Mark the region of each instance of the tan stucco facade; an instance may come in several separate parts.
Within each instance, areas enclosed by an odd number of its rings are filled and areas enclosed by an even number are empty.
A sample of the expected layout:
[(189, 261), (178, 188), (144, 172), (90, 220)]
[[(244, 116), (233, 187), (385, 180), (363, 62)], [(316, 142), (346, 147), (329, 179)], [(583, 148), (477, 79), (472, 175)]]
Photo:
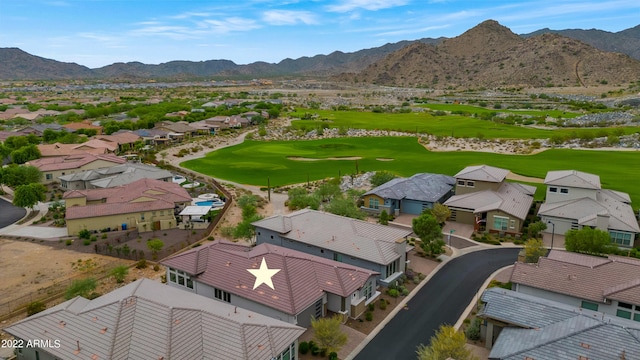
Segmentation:
[(177, 223), (172, 209), (149, 211), (124, 214), (118, 214), (96, 217), (67, 220), (67, 225), (68, 235), (77, 235), (83, 229), (100, 231), (99, 230), (107, 228), (116, 229), (122, 229), (122, 225), (126, 224), (127, 230), (137, 228), (139, 232), (143, 232), (155, 230), (162, 230), (176, 228)]
[(369, 208), (371, 208), (370, 203), (371, 199), (377, 199), (379, 204), (379, 207), (382, 207), (384, 204), (384, 199), (376, 195), (372, 194), (371, 194), (363, 197), (364, 203), (364, 207)]
[[(522, 228), (523, 221), (513, 216), (501, 211), (491, 211), (487, 213), (486, 221), (487, 219), (486, 229), (491, 232), (500, 232), (509, 233), (513, 234), (521, 232)], [(502, 229), (496, 228), (496, 218), (506, 219), (507, 226), (506, 230)]]
[[(488, 190), (497, 191), (502, 183), (480, 181), (463, 179), (461, 178), (456, 178), (455, 195), (459, 195)], [(464, 185), (461, 184), (464, 183)]]

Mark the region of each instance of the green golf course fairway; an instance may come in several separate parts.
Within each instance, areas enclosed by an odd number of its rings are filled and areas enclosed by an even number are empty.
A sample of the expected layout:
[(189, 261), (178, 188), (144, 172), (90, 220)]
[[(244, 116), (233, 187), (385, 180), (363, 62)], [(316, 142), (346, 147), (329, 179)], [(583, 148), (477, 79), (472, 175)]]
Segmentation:
[[(603, 151), (552, 149), (533, 155), (507, 155), (490, 153), (457, 151), (453, 152), (430, 152), (418, 143), (416, 137), (368, 137), (364, 138), (344, 138), (301, 141), (278, 141), (268, 142), (247, 140), (241, 144), (211, 152), (206, 157), (182, 162), (181, 166), (210, 176), (243, 184), (267, 186), (268, 178), (272, 187), (304, 182), (356, 173), (356, 167), (359, 172), (386, 170), (402, 176), (410, 176), (416, 173), (427, 172), (453, 175), (467, 166), (484, 164), (508, 169), (519, 175), (544, 178), (548, 170), (578, 170), (599, 175), (603, 187), (629, 193), (633, 201), (640, 199), (640, 188), (636, 185), (640, 174), (640, 154), (634, 151)], [(292, 158), (318, 159), (314, 161), (299, 161)], [(357, 160), (342, 160), (329, 158), (360, 158)], [(536, 193), (536, 199), (545, 195)]]

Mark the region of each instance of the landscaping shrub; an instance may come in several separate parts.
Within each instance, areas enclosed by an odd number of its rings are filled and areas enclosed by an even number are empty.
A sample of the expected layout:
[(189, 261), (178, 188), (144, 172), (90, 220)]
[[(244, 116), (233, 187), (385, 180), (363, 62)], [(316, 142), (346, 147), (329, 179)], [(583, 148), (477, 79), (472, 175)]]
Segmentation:
[(80, 229), (78, 236), (82, 239), (89, 239), (91, 235), (90, 231), (86, 229), (82, 229), (81, 231)]
[(338, 360), (338, 356), (336, 352), (334, 351), (335, 352), (331, 352), (328, 357), (329, 360)]
[(399, 296), (399, 293), (397, 289), (389, 289), (388, 291), (388, 295), (389, 295), (394, 298)]
[(136, 268), (139, 269), (143, 269), (147, 267), (147, 264), (145, 259), (140, 259), (136, 264)]
[(72, 245), (73, 241), (72, 239), (68, 239), (65, 241), (65, 245), (68, 246)]
[(468, 340), (479, 340), (480, 338), (480, 332), (481, 320), (478, 318), (474, 318), (474, 320), (472, 321), (470, 326), (465, 330), (465, 334)]
[(47, 305), (40, 301), (35, 301), (30, 303), (27, 306), (27, 316), (30, 316), (45, 310)]
[(380, 299), (379, 304), (379, 308), (382, 310), (386, 310), (387, 306), (387, 301), (384, 299)]
[(375, 307), (374, 303), (369, 303), (367, 307), (368, 307), (368, 311), (374, 311)]
[(312, 355), (315, 356), (317, 356), (320, 352), (320, 348), (315, 344), (314, 343), (310, 350)]
[(373, 313), (371, 311), (367, 311), (365, 314), (365, 319), (368, 321), (372, 321), (373, 319)]
[(409, 290), (407, 288), (403, 288), (402, 291), (402, 296), (407, 296), (409, 294)]
[(299, 346), (299, 350), (300, 354), (307, 354), (309, 350), (309, 343), (305, 341), (301, 342), (300, 342)]
[(90, 239), (86, 239), (84, 240), (83, 241), (83, 245), (87, 246), (91, 244), (91, 240)]

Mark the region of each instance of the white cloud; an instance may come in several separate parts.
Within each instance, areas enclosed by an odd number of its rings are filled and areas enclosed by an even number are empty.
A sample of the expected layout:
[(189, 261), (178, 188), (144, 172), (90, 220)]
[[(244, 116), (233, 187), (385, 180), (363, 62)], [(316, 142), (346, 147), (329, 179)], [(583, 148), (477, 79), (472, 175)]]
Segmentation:
[(332, 12), (347, 12), (352, 11), (357, 9), (361, 9), (373, 11), (390, 8), (398, 6), (402, 6), (407, 4), (409, 0), (342, 0), (340, 4), (332, 5), (328, 6), (327, 9)]
[(411, 34), (422, 33), (434, 30), (443, 29), (449, 27), (448, 25), (442, 25), (438, 26), (430, 26), (419, 28), (412, 27), (410, 28), (384, 32), (376, 34), (378, 36), (393, 36), (406, 35)]
[(261, 27), (254, 20), (241, 18), (237, 17), (231, 17), (221, 20), (213, 20), (209, 19), (199, 22), (200, 28), (206, 29), (211, 31), (215, 33), (222, 34), (232, 32), (240, 32), (249, 31)]
[(176, 19), (187, 19), (195, 17), (209, 17), (213, 15), (212, 13), (204, 12), (185, 12), (174, 16), (170, 16), (169, 18)]
[(271, 25), (294, 25), (299, 23), (303, 23), (309, 25), (318, 23), (316, 18), (314, 14), (310, 12), (306, 11), (274, 10), (263, 12), (263, 20)]

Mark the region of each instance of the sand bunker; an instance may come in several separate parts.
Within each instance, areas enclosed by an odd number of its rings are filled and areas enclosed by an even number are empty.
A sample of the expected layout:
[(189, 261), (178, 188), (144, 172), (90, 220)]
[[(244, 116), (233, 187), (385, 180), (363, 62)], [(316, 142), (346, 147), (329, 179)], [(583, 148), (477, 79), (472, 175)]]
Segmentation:
[(377, 161), (392, 161), (396, 159), (390, 158), (376, 158)]
[(289, 160), (300, 161), (312, 161), (333, 160), (359, 160), (363, 158), (361, 157), (339, 157), (319, 158), (315, 158), (295, 157), (288, 157)]

